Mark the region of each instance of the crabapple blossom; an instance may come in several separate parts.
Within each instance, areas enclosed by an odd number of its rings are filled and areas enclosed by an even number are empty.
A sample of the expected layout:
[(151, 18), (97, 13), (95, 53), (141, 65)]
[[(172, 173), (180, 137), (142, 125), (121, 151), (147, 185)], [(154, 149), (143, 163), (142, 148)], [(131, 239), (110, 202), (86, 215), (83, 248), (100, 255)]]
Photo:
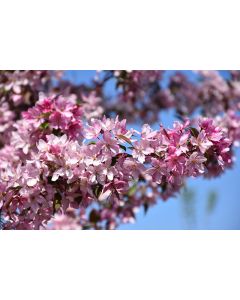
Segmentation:
[(203, 163), (206, 162), (207, 159), (201, 154), (197, 152), (193, 152), (190, 156), (187, 161), (187, 168), (189, 173), (193, 175), (196, 175), (200, 173), (204, 173), (204, 167)]
[[(0, 78), (0, 103), (0, 211), (4, 218), (3, 229), (115, 229), (120, 223), (134, 222), (136, 212), (142, 207), (145, 212), (161, 198), (165, 201), (178, 193), (188, 178), (200, 176), (209, 177), (218, 176), (233, 165), (233, 147), (240, 144), (240, 118), (237, 111), (240, 107), (240, 76), (238, 71), (231, 72), (228, 82), (216, 71), (200, 71), (195, 74), (201, 79), (194, 83), (181, 73), (175, 73), (170, 79), (167, 87), (163, 88), (160, 83), (164, 71), (106, 71), (103, 80), (93, 81), (92, 86), (74, 85), (70, 82), (63, 80), (58, 72), (42, 71), (1, 71)], [(180, 121), (174, 123), (172, 128), (167, 128), (160, 124), (153, 130), (150, 124), (159, 119), (159, 110), (175, 108)], [(104, 86), (107, 81), (113, 79), (116, 83), (116, 102), (109, 103), (104, 92)], [(129, 127), (129, 122), (140, 120), (145, 123), (140, 131)], [(196, 118), (193, 114), (200, 108), (202, 116)], [(53, 77), (57, 80), (55, 87), (51, 81)]]
[[(215, 128), (213, 124), (206, 121), (199, 121), (198, 137), (192, 137), (191, 129), (187, 127), (188, 121), (184, 124), (175, 123), (173, 129), (165, 129), (160, 126), (159, 130), (154, 131), (145, 124), (137, 137), (135, 130), (127, 130), (125, 121), (105, 118), (98, 120), (91, 120), (91, 125), (83, 125), (82, 120), (78, 120), (84, 133), (93, 131), (91, 127), (97, 128), (88, 140), (86, 133), (84, 141), (73, 135), (65, 128), (72, 118), (76, 118), (81, 115), (75, 105), (67, 101), (63, 104), (63, 98), (42, 100), (22, 115), (26, 120), (30, 120), (28, 128), (24, 131), (26, 144), (16, 144), (16, 132), (12, 133), (11, 144), (16, 151), (22, 151), (26, 157), (22, 159), (22, 163), (11, 167), (9, 176), (5, 176), (5, 184), (2, 199), (2, 208), (7, 215), (10, 209), (11, 217), (6, 224), (7, 228), (21, 228), (25, 226), (36, 229), (45, 224), (52, 218), (56, 211), (65, 211), (70, 207), (78, 208), (83, 202), (87, 206), (92, 203), (109, 203), (109, 205), (124, 205), (126, 196), (136, 181), (143, 180), (152, 184), (158, 183), (166, 197), (174, 193), (182, 187), (184, 177), (201, 175), (205, 170), (203, 164), (207, 159), (204, 155), (214, 143), (212, 153), (218, 157), (217, 162), (222, 169), (225, 165), (225, 153), (228, 153), (230, 144), (222, 136), (210, 143), (209, 138), (221, 129)], [(59, 102), (61, 109), (61, 122), (57, 125), (60, 135), (55, 135), (56, 124), (49, 116), (49, 110), (54, 115), (55, 111), (59, 112)], [(39, 122), (50, 122), (36, 141), (36, 133), (43, 124)], [(159, 151), (164, 136), (169, 145)], [(125, 168), (130, 162), (133, 168)], [(135, 132), (134, 141), (131, 132)], [(50, 190), (48, 198), (45, 193)], [(35, 114), (36, 110), (39, 110), (39, 114)], [(87, 132), (83, 127), (87, 128)]]
[(193, 137), (191, 138), (191, 142), (193, 146), (197, 146), (199, 149), (201, 153), (205, 153), (207, 149), (208, 149), (213, 145), (212, 143), (207, 137), (206, 133), (203, 131), (201, 131), (197, 137)]
[(141, 163), (144, 163), (145, 161), (146, 156), (152, 153), (154, 153), (154, 149), (152, 148), (151, 148), (150, 144), (147, 140), (143, 139), (143, 140), (135, 142), (134, 144), (134, 148), (132, 153), (132, 157), (136, 159)]

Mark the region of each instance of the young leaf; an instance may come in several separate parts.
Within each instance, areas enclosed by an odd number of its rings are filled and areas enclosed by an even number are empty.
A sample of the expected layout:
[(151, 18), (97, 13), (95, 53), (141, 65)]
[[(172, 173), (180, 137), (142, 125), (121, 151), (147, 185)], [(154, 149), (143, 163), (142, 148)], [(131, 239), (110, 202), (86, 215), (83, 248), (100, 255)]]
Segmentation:
[(62, 198), (60, 193), (56, 193), (55, 196), (53, 203), (53, 211), (54, 215), (60, 208), (62, 203)]
[(94, 208), (90, 213), (89, 218), (90, 222), (93, 223), (98, 223), (96, 222), (100, 221), (100, 217), (98, 213)]
[(46, 121), (44, 122), (40, 125), (40, 129), (44, 130), (48, 128), (49, 127), (49, 123), (50, 122)]
[(131, 145), (132, 145), (132, 144), (131, 140), (123, 135), (117, 135), (118, 138), (126, 142)]
[(123, 149), (125, 151), (126, 151), (126, 147), (123, 145), (119, 145), (119, 147)]
[(199, 134), (199, 132), (196, 128), (192, 127), (191, 126), (190, 131), (193, 137), (197, 138)]
[(102, 191), (103, 187), (101, 184), (97, 184), (92, 187), (94, 195), (97, 197), (95, 198), (98, 198)]
[(145, 202), (144, 205), (144, 212), (146, 216), (147, 213), (149, 208), (149, 204)]
[(128, 190), (128, 196), (130, 196), (130, 197), (134, 195), (137, 189), (137, 183), (134, 183), (132, 187)]

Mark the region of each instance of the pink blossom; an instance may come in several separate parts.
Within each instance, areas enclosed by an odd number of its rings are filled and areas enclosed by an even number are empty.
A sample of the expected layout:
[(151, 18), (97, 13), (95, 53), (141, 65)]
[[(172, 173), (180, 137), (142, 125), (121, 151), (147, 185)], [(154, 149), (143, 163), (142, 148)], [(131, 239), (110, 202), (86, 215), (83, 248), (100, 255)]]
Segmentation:
[(190, 156), (187, 161), (187, 169), (190, 174), (194, 176), (195, 176), (199, 173), (204, 173), (204, 167), (203, 163), (207, 161), (207, 159), (202, 155), (197, 152), (193, 152)]
[(166, 163), (158, 159), (152, 157), (151, 162), (152, 167), (147, 170), (147, 174), (150, 175), (153, 181), (159, 184), (161, 184), (162, 180), (162, 177), (166, 174), (167, 170), (167, 168)]
[(84, 133), (85, 138), (90, 139), (96, 138), (100, 133), (102, 129), (102, 125), (100, 121), (101, 120), (93, 119), (90, 121), (90, 125), (89, 125), (85, 128)]
[[(179, 192), (185, 180), (191, 176), (218, 176), (233, 164), (233, 144), (240, 141), (240, 127), (239, 116), (235, 111), (240, 109), (237, 83), (240, 79), (240, 74), (233, 72), (228, 83), (218, 72), (204, 72), (200, 74), (202, 81), (194, 83), (180, 74), (174, 74), (170, 79), (169, 86), (165, 89), (160, 84), (162, 71), (105, 71), (109, 79), (115, 78), (117, 83), (116, 98), (118, 102), (105, 101), (104, 83), (100, 81), (89, 86), (75, 86), (57, 76), (56, 86), (52, 87), (48, 71), (19, 71), (0, 73), (0, 163), (0, 206), (5, 219), (5, 229), (38, 229), (44, 227), (56, 216), (52, 224), (59, 228), (79, 228), (109, 229), (116, 228), (121, 222), (134, 222), (136, 210), (142, 207), (146, 210), (160, 199), (166, 200)], [(159, 120), (159, 111), (168, 108), (175, 109), (182, 122), (175, 122), (172, 129), (161, 126), (154, 131), (149, 124)], [(127, 127), (128, 122), (121, 117), (125, 115), (129, 122), (139, 120), (144, 123), (141, 132)], [(186, 115), (190, 118), (192, 113), (201, 109), (204, 117), (197, 120), (186, 120)], [(40, 91), (45, 93), (39, 101), (36, 97)], [(107, 117), (100, 117), (105, 112)], [(54, 95), (57, 89), (59, 95)]]
[(197, 146), (201, 152), (202, 153), (204, 154), (213, 144), (207, 137), (207, 135), (205, 131), (201, 131), (197, 137), (192, 137), (191, 140), (192, 145)]
[(145, 140), (141, 140), (134, 143), (134, 148), (132, 152), (133, 159), (134, 158), (136, 158), (140, 163), (144, 163), (146, 155), (148, 155), (154, 153), (154, 149), (150, 146), (149, 141)]

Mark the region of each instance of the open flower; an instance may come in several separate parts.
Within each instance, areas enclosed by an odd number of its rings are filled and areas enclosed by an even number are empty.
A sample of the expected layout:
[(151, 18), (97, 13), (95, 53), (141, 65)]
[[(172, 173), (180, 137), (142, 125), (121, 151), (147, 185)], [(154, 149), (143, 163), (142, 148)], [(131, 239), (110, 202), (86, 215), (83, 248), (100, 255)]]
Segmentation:
[(116, 139), (113, 137), (109, 131), (105, 131), (103, 135), (103, 139), (99, 144), (103, 145), (102, 146), (102, 150), (107, 158), (108, 155), (113, 156), (119, 153), (120, 148), (118, 144)]
[(98, 181), (99, 183), (104, 184), (105, 184), (106, 181), (112, 181), (115, 175), (117, 175), (117, 171), (115, 167), (113, 166), (111, 166), (111, 160), (109, 160), (104, 163), (98, 166), (97, 169), (98, 177), (97, 175)]
[(134, 143), (134, 148), (132, 152), (133, 159), (134, 158), (136, 158), (140, 163), (144, 163), (145, 161), (145, 156), (150, 154), (154, 153), (154, 150), (150, 145), (149, 141), (145, 140), (141, 140)]
[(88, 139), (92, 139), (97, 138), (101, 131), (102, 127), (102, 125), (100, 121), (96, 119), (92, 119), (89, 126), (88, 124), (84, 131), (84, 137)]
[(99, 201), (107, 201), (105, 200), (111, 201), (114, 203), (118, 202), (122, 197), (123, 193), (127, 192), (129, 186), (127, 182), (120, 180), (116, 178), (111, 182), (107, 184), (104, 186), (102, 191), (98, 198)]
[(142, 128), (142, 130), (141, 135), (142, 139), (146, 140), (151, 141), (156, 137), (157, 133), (157, 131), (153, 131), (149, 125), (148, 124), (144, 124)]
[(162, 178), (167, 172), (166, 163), (163, 161), (152, 157), (151, 162), (152, 167), (147, 170), (146, 173), (146, 174), (150, 175), (153, 181), (159, 184), (161, 184)]
[(197, 173), (204, 173), (204, 167), (203, 163), (207, 161), (207, 159), (201, 154), (197, 152), (193, 152), (188, 159), (186, 165), (187, 165), (187, 169), (189, 173), (189, 174), (195, 176), (199, 174)]
[(211, 141), (210, 142), (204, 130), (202, 130), (198, 135), (197, 137), (193, 137), (191, 138), (191, 142), (193, 146), (197, 146), (203, 155), (213, 144)]

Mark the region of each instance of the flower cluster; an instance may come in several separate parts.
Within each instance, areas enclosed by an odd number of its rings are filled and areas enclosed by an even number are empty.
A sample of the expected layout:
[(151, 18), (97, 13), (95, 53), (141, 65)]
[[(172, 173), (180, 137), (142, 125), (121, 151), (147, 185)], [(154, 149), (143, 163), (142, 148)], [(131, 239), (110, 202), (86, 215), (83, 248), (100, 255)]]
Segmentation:
[(168, 91), (160, 91), (160, 87), (159, 82), (162, 77), (163, 71), (127, 71), (123, 70), (119, 71), (108, 72), (106, 78), (109, 79), (114, 78), (116, 82), (116, 87), (119, 92), (116, 97), (115, 101), (112, 101), (112, 103), (106, 103), (105, 107), (106, 111), (113, 112), (124, 118), (128, 118), (129, 121), (135, 120), (139, 118), (143, 119), (147, 122), (152, 122), (157, 120), (156, 115), (156, 109), (159, 110), (159, 105), (156, 105), (155, 98), (161, 99), (163, 104), (166, 98), (170, 104), (173, 100), (173, 98)]
[(201, 114), (207, 117), (213, 117), (228, 110), (239, 110), (240, 106), (240, 80), (239, 71), (233, 71), (229, 73), (230, 79), (225, 79), (216, 71), (201, 71), (195, 72), (196, 80), (190, 80), (187, 76), (180, 72), (174, 73), (168, 80), (167, 84), (162, 85), (161, 82), (164, 77), (164, 71), (116, 71), (112, 73), (112, 77), (107, 72), (109, 78), (115, 78), (118, 89), (116, 100), (109, 104), (107, 103), (106, 108), (109, 113), (113, 111), (119, 115), (131, 121), (145, 120), (148, 123), (155, 123), (159, 118), (159, 112), (162, 110), (173, 108), (179, 117), (189, 116), (199, 110), (201, 110)]
[(228, 110), (225, 114), (221, 116), (217, 116), (215, 119), (216, 124), (218, 124), (228, 136), (231, 141), (234, 145), (234, 146), (239, 147), (240, 145), (240, 118), (239, 114), (236, 113), (236, 111), (230, 110)]
[(23, 105), (29, 105), (35, 102), (38, 97), (38, 93), (42, 91), (47, 91), (51, 84), (52, 79), (56, 77), (57, 79), (62, 73), (58, 71), (31, 71), (27, 70), (25, 71), (0, 71), (0, 94), (1, 102), (7, 102), (16, 107)]
[[(5, 71), (0, 73), (0, 203), (1, 225), (6, 229), (115, 229), (120, 223), (134, 222), (136, 212), (143, 207), (145, 212), (161, 198), (167, 200), (179, 191), (187, 178), (201, 176), (207, 177), (218, 176), (233, 163), (232, 145), (238, 146), (240, 141), (240, 118), (238, 114), (240, 95), (240, 72), (232, 71), (228, 80), (223, 79), (216, 71), (202, 71), (197, 73), (201, 81), (193, 83), (181, 73), (174, 74), (169, 80), (169, 85), (163, 89), (160, 83), (164, 71), (108, 71), (103, 81), (93, 81), (92, 86), (74, 85), (61, 78), (59, 72), (41, 71)], [(164, 128), (161, 124), (155, 131), (148, 124), (144, 124), (140, 132), (127, 126), (127, 121), (140, 120), (149, 123), (159, 120), (159, 110), (169, 108), (174, 108), (181, 121), (173, 123), (173, 128)], [(104, 84), (111, 78), (115, 79), (117, 89), (116, 98), (118, 102), (111, 102), (104, 94)], [(203, 117), (186, 119), (185, 116), (191, 117), (199, 108)], [(53, 85), (53, 78), (57, 79)], [(107, 116), (101, 117), (105, 112)]]
[(57, 72), (47, 71), (0, 71), (0, 145), (4, 144), (8, 141), (10, 133), (13, 127), (15, 120), (19, 118), (21, 111), (29, 107), (35, 103), (38, 98), (40, 92), (43, 91), (48, 92), (51, 85), (52, 79), (53, 76), (57, 76)]
[(82, 133), (82, 125), (81, 118), (82, 120), (83, 111), (81, 107), (73, 100), (67, 100), (62, 97), (54, 97), (40, 100), (34, 107), (23, 113), (23, 117), (33, 123), (35, 127), (38, 127), (44, 129), (48, 129), (49, 126), (51, 130), (60, 131), (67, 134), (70, 138), (76, 138), (81, 137)]
[(194, 112), (198, 108), (200, 108), (202, 112), (201, 113), (209, 117), (213, 117), (220, 113), (227, 111), (229, 109), (240, 109), (240, 81), (233, 77), (228, 81), (223, 78), (217, 71), (200, 71), (196, 74), (200, 76), (198, 83), (191, 82), (188, 78), (181, 73), (178, 73), (173, 76), (170, 81), (170, 88), (175, 98), (175, 102), (174, 106), (177, 110), (179, 114), (184, 115), (188, 115)]
[[(10, 145), (4, 147), (1, 151), (1, 209), (6, 216), (6, 228), (26, 228), (37, 229), (45, 224), (53, 217), (56, 212), (66, 212), (69, 207), (77, 209), (97, 203), (103, 206), (110, 205), (112, 213), (109, 212), (104, 216), (114, 220), (114, 215), (121, 216), (122, 220), (133, 220), (131, 206), (128, 201), (129, 193), (138, 182), (142, 181), (153, 189), (157, 189), (162, 198), (166, 199), (179, 190), (183, 184), (185, 178), (192, 176), (206, 175), (222, 171), (231, 164), (230, 142), (225, 136), (220, 128), (215, 126), (211, 120), (205, 119), (199, 121), (198, 128), (190, 127), (190, 122), (180, 123), (176, 122), (173, 129), (166, 129), (161, 126), (159, 130), (153, 131), (149, 125), (144, 125), (141, 132), (126, 127), (126, 120), (104, 118), (100, 119), (93, 119), (85, 124), (82, 120), (82, 111), (80, 106), (61, 97), (43, 99), (23, 114), (23, 120), (18, 121), (10, 139)], [(114, 222), (107, 221), (113, 227)], [(114, 212), (119, 211), (122, 215)]]
[[(60, 94), (66, 97), (69, 102), (80, 104), (85, 118), (89, 119), (93, 117), (98, 118), (103, 114), (102, 99), (97, 94), (95, 90), (84, 89), (82, 86), (75, 86), (68, 81), (64, 80), (62, 71), (30, 71), (0, 71), (0, 145), (8, 142), (11, 131), (14, 130), (14, 122), (20, 118), (22, 112), (33, 106), (40, 97), (46, 97), (53, 98), (56, 94)], [(66, 108), (60, 106), (65, 105), (63, 100), (62, 104), (58, 103), (58, 112), (55, 113), (55, 123), (59, 122), (56, 118), (60, 118), (59, 111), (60, 111)], [(72, 121), (72, 131), (77, 130)], [(46, 110), (51, 108), (44, 107), (46, 114), (51, 112)], [(34, 109), (40, 109), (40, 105), (39, 107)]]
[[(148, 125), (144, 126), (140, 135), (141, 142), (137, 141), (133, 143), (132, 157), (125, 160), (125, 164), (130, 168), (132, 168), (133, 182), (124, 197), (124, 201), (119, 203), (115, 201), (110, 207), (106, 206), (95, 209), (88, 215), (84, 212), (84, 218), (82, 218), (83, 212), (81, 209), (81, 215), (75, 212), (74, 219), (72, 215), (70, 219), (78, 224), (83, 229), (91, 228), (100, 229), (113, 229), (122, 223), (135, 221), (135, 214), (142, 206), (146, 212), (148, 208), (156, 203), (159, 195), (164, 199), (167, 199), (180, 189), (185, 178), (189, 176), (196, 176), (200, 175), (209, 176), (215, 176), (222, 172), (224, 167), (229, 167), (232, 161), (229, 140), (225, 138), (223, 133), (220, 128), (213, 125), (212, 121), (206, 120), (199, 120), (199, 125), (198, 129), (188, 126), (188, 123), (181, 125), (177, 122), (172, 130), (167, 130), (162, 128), (158, 131), (152, 131)], [(59, 222), (58, 219), (64, 220), (64, 217), (58, 217), (51, 228), (58, 229)], [(217, 160), (210, 160), (210, 153), (215, 153)], [(139, 164), (137, 168), (133, 168), (135, 162), (131, 158), (135, 158)], [(73, 227), (69, 223), (69, 230)], [(66, 217), (65, 222), (70, 221)], [(224, 161), (224, 166), (221, 162)]]

